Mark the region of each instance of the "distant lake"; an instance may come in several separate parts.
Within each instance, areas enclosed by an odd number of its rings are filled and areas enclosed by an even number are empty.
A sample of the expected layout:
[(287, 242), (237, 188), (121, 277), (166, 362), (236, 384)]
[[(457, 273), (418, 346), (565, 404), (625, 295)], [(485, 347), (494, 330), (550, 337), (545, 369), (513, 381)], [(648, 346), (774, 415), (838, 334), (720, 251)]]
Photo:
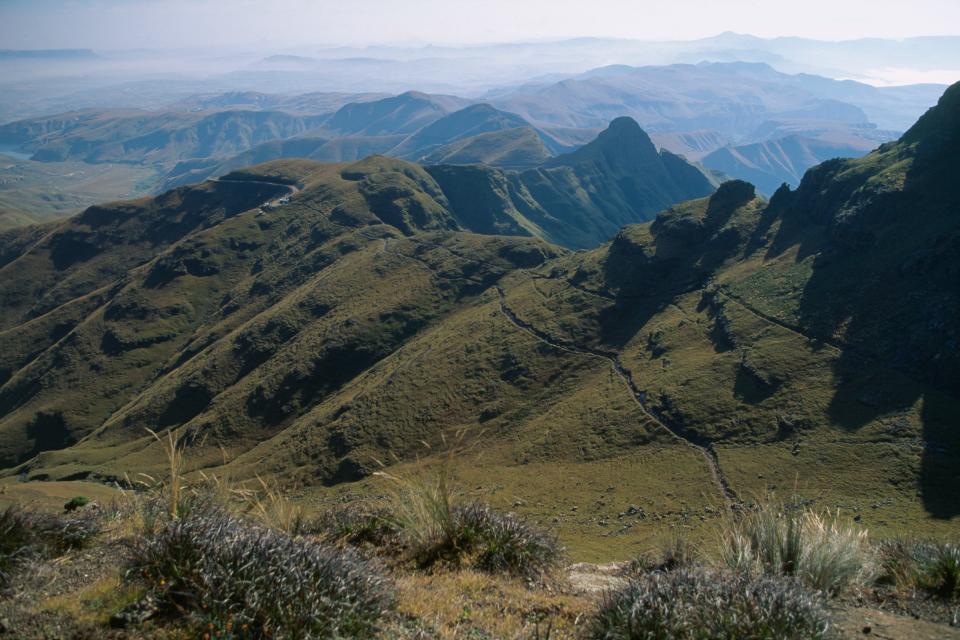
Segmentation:
[(29, 160), (32, 155), (31, 153), (24, 153), (17, 150), (17, 145), (6, 145), (0, 144), (0, 154), (5, 155), (20, 160)]

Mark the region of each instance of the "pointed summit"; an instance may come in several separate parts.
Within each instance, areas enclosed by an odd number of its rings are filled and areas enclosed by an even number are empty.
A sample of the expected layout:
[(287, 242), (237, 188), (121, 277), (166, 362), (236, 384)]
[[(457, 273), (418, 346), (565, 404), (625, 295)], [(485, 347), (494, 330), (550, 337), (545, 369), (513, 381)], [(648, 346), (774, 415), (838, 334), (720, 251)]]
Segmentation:
[(622, 168), (639, 166), (658, 162), (659, 155), (652, 140), (634, 119), (629, 117), (618, 117), (611, 122), (607, 129), (601, 132), (595, 140), (575, 151), (555, 158), (548, 166), (571, 166), (590, 161), (604, 160), (614, 167)]

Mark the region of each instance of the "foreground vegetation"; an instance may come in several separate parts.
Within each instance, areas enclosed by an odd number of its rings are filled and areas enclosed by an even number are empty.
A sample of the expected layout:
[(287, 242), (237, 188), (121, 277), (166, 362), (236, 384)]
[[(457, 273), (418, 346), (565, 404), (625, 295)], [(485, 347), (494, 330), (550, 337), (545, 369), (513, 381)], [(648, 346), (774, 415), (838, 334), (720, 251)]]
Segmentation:
[[(100, 506), (79, 495), (65, 502), (62, 514), (9, 507), (0, 516), (0, 575), (4, 579), (0, 608), (2, 628), (25, 638), (59, 637), (250, 638), (585, 638), (595, 639), (686, 638), (843, 638), (836, 621), (850, 606), (894, 601), (893, 609), (914, 613), (909, 603), (923, 602), (922, 615), (933, 621), (933, 630), (948, 635), (960, 604), (960, 553), (953, 542), (870, 541), (866, 530), (801, 500), (779, 501), (772, 494), (722, 517), (712, 544), (693, 545), (681, 533), (668, 545), (620, 564), (578, 570), (608, 574), (606, 583), (590, 586), (563, 569), (565, 554), (553, 534), (523, 518), (462, 497), (447, 458), (415, 477), (382, 476), (382, 501), (346, 504), (313, 515), (288, 500), (283, 490), (269, 482), (235, 483), (219, 477), (183, 475), (183, 453), (172, 435), (165, 439), (169, 473), (162, 481), (144, 477), (115, 504)], [(85, 579), (73, 585), (68, 567), (80, 567)]]

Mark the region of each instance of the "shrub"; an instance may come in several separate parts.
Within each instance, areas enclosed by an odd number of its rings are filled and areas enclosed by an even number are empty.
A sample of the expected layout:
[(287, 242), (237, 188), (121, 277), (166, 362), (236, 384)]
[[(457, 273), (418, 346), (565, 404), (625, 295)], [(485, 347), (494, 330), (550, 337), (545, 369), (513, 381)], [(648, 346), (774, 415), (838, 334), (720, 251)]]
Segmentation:
[(457, 535), (453, 514), (453, 486), (450, 480), (450, 465), (445, 461), (432, 472), (410, 478), (402, 478), (381, 472), (376, 474), (391, 481), (388, 487), (391, 492), (391, 511), (394, 521), (404, 540), (416, 555), (427, 554), (438, 546), (447, 546)]
[(477, 569), (492, 573), (508, 573), (530, 577), (542, 575), (557, 564), (563, 553), (556, 538), (513, 514), (496, 511), (487, 505), (473, 503), (468, 505), (457, 505), (453, 510), (454, 536), (445, 543), (472, 557), (472, 562)]
[(71, 549), (84, 548), (102, 529), (98, 517), (94, 514), (75, 515), (71, 517), (37, 513), (32, 516), (33, 523), (38, 535), (47, 549), (55, 553), (64, 552)]
[(382, 508), (370, 508), (359, 505), (343, 505), (327, 511), (307, 526), (308, 531), (322, 536), (330, 541), (358, 546), (363, 545), (385, 546), (396, 542), (399, 530), (395, 520), (389, 510)]
[(392, 604), (392, 593), (387, 581), (375, 567), (349, 551), (335, 548), (301, 538), (295, 538), (277, 530), (256, 526), (215, 511), (167, 521), (154, 535), (143, 538), (134, 545), (131, 575), (142, 575), (157, 597), (172, 611), (188, 611), (197, 619), (228, 621), (236, 628), (248, 628), (254, 636), (266, 635), (284, 638), (368, 637), (375, 629), (378, 618)]
[(779, 504), (764, 502), (738, 520), (729, 522), (722, 535), (721, 558), (728, 567), (739, 572), (795, 576), (811, 587), (832, 594), (838, 593), (852, 585), (862, 583), (872, 577), (874, 570), (873, 555), (867, 540), (867, 532), (841, 523), (838, 515), (822, 514), (796, 504)]
[(84, 496), (75, 496), (64, 504), (64, 512), (69, 513), (87, 506), (90, 502), (88, 498)]
[(916, 565), (913, 553), (914, 546), (901, 539), (885, 540), (877, 545), (876, 551), (878, 568), (876, 579), (877, 584), (886, 584), (896, 587), (903, 587), (914, 588), (916, 580)]
[(632, 581), (624, 588), (607, 596), (593, 620), (589, 634), (591, 638), (609, 640), (739, 638), (815, 639), (827, 637), (829, 621), (818, 596), (807, 591), (794, 579), (768, 576), (752, 577), (746, 574), (731, 574), (714, 572), (700, 568), (684, 568), (673, 571), (648, 573)]

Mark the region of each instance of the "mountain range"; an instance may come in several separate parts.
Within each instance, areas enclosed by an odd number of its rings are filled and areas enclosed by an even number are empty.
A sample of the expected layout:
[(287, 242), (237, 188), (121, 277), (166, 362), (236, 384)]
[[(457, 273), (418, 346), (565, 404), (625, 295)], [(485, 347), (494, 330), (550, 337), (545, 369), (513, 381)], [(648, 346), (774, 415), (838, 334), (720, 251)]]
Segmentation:
[[(789, 486), (801, 476), (822, 502), (852, 504), (872, 530), (894, 532), (905, 526), (937, 532), (960, 512), (957, 496), (960, 398), (960, 231), (955, 177), (960, 169), (960, 83), (901, 137), (858, 159), (831, 159), (806, 172), (797, 188), (779, 187), (768, 201), (741, 179), (714, 186), (701, 170), (655, 145), (635, 121), (619, 117), (591, 143), (521, 172), (481, 166), (421, 165), (385, 156), (336, 165), (301, 159), (273, 161), (147, 199), (96, 206), (67, 221), (0, 232), (0, 458), (9, 473), (36, 479), (122, 479), (125, 472), (156, 470), (163, 455), (144, 427), (177, 430), (195, 468), (245, 475), (276, 473), (311, 487), (363, 480), (379, 467), (413, 460), (454, 430), (469, 434), (481, 451), (460, 469), (480, 487), (507, 486), (522, 468), (524, 495), (556, 496), (558, 472), (571, 483), (589, 483), (604, 465), (616, 467), (619, 487), (599, 488), (598, 503), (640, 495), (647, 507), (694, 527), (717, 516), (716, 503)], [(642, 493), (662, 481), (674, 489)], [(575, 517), (569, 527), (598, 526)]]
[(380, 153), (418, 162), (453, 164), (482, 163), (507, 169), (529, 169), (589, 142), (610, 121), (623, 115), (636, 119), (661, 147), (730, 176), (753, 181), (767, 196), (783, 182), (796, 186), (804, 171), (817, 162), (839, 156), (858, 156), (899, 135), (944, 89), (936, 85), (879, 87), (809, 75), (780, 73), (767, 64), (736, 62), (668, 65), (657, 67), (608, 66), (556, 81), (546, 79), (490, 92), (481, 100), (412, 91), (393, 96), (371, 93), (316, 93), (281, 95), (250, 91), (200, 94), (178, 100), (162, 111), (88, 110), (27, 119), (0, 126), (0, 148), (28, 155), (36, 161), (136, 164), (151, 168), (159, 177), (155, 182), (159, 191), (212, 177), (258, 162), (285, 157), (304, 157), (327, 161), (352, 161)]

